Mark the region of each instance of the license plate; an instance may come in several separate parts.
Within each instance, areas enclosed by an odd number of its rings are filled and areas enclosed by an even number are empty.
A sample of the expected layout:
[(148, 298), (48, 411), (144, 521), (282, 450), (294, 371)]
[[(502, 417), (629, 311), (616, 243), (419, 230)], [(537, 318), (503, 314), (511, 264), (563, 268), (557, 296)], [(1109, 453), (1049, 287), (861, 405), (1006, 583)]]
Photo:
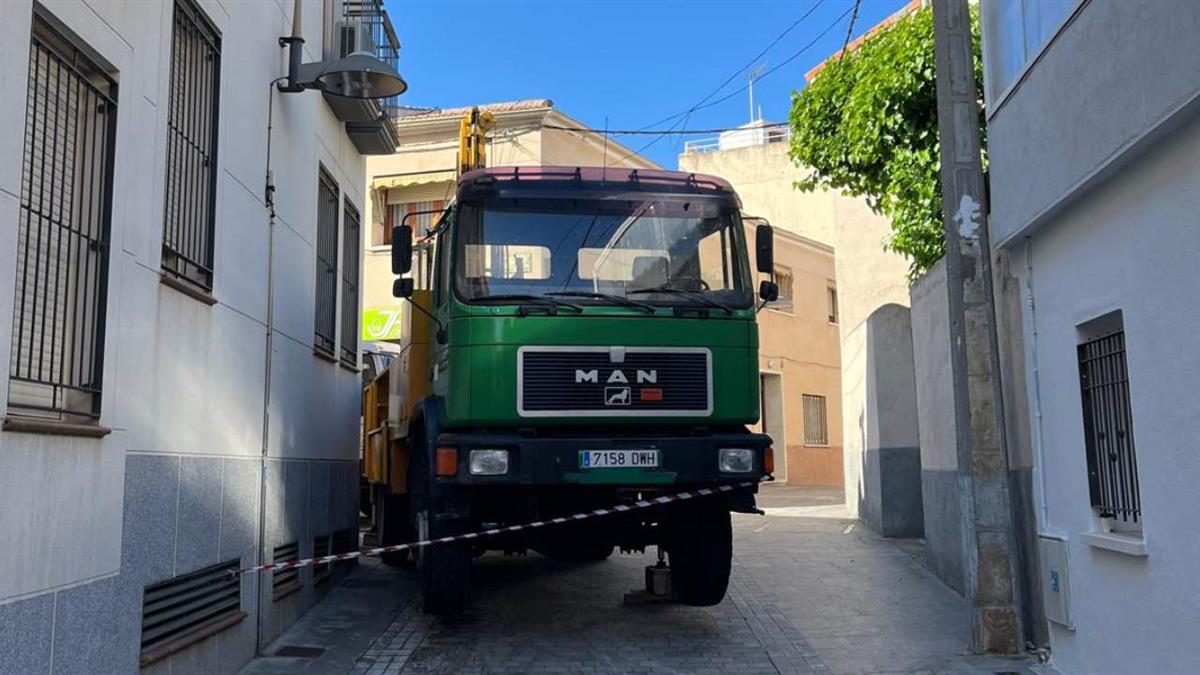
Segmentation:
[(580, 469), (623, 468), (653, 468), (659, 466), (659, 450), (581, 450), (579, 459)]

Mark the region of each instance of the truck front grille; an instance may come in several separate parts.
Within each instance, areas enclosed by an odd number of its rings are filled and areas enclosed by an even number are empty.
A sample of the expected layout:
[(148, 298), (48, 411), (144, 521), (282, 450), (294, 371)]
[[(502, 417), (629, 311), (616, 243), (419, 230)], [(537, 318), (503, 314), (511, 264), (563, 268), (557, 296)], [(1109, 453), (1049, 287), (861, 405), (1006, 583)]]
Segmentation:
[(522, 347), (518, 353), (518, 413), (524, 417), (586, 416), (705, 416), (711, 413), (711, 352), (703, 348)]

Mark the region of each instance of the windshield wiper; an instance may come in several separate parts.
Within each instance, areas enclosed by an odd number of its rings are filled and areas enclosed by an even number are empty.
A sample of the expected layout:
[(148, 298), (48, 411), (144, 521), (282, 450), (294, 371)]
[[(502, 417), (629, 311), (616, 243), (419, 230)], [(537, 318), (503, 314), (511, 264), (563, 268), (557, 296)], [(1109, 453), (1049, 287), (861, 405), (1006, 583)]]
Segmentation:
[(656, 287), (629, 290), (625, 291), (630, 294), (667, 293), (677, 294), (694, 299), (710, 307), (724, 311), (728, 315), (733, 315), (733, 309), (708, 297), (701, 293), (687, 290), (662, 286)]
[(579, 305), (543, 295), (521, 294), (495, 294), (472, 299), (474, 302), (495, 301), (507, 302), (540, 304), (553, 308), (562, 307), (566, 307), (582, 313), (584, 308)]
[(560, 291), (546, 293), (545, 296), (590, 298), (606, 300), (614, 304), (639, 309), (651, 314), (655, 313), (656, 310), (654, 306), (650, 304), (629, 299), (618, 295), (598, 292), (586, 291)]

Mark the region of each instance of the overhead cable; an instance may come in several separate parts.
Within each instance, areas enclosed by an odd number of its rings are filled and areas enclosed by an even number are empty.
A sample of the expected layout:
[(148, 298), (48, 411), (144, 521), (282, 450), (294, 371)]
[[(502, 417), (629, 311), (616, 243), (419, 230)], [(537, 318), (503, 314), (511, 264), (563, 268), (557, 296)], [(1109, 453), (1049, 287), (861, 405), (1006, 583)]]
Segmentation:
[[(756, 79), (760, 80), (768, 76), (802, 55), (814, 46), (839, 24), (846, 16), (850, 14), (853, 8), (848, 8), (820, 33), (797, 51), (775, 66), (769, 69)], [(748, 84), (718, 99), (696, 106), (674, 117), (684, 117), (696, 111), (708, 108), (719, 104), (747, 90), (749, 86)], [(656, 137), (639, 148), (627, 154), (614, 163), (619, 164), (636, 154), (640, 154), (666, 137), (667, 133), (659, 132)], [(673, 133), (679, 125), (678, 121), (669, 128)]]

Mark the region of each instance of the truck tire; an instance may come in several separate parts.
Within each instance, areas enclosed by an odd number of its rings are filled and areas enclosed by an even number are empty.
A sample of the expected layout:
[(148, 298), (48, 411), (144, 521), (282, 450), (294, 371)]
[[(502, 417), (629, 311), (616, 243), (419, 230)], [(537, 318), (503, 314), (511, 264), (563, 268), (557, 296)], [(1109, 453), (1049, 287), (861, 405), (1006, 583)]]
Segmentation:
[[(393, 494), (383, 486), (377, 494), (377, 500), (375, 506), (375, 517), (379, 546), (387, 546), (410, 542), (414, 539), (410, 522), (408, 496), (403, 494)], [(390, 566), (400, 566), (406, 564), (410, 558), (408, 550), (380, 554), (380, 558), (383, 563)]]
[[(461, 543), (429, 545), (420, 549), (416, 559), (425, 613), (444, 617), (459, 614), (469, 606), (471, 578), (472, 557), (470, 547)], [(422, 509), (416, 515), (419, 540), (430, 540), (454, 534), (453, 530), (432, 520), (428, 510)]]
[(679, 602), (692, 606), (711, 606), (719, 604), (726, 595), (731, 570), (732, 554), (732, 532), (729, 512), (725, 508), (703, 507), (686, 510), (673, 520), (668, 551), (671, 569), (672, 588)]
[[(420, 583), (424, 613), (436, 616), (452, 616), (462, 612), (468, 606), (470, 597), (472, 554), (469, 545), (461, 543), (426, 545), (413, 552)], [(431, 496), (433, 478), (424, 452), (425, 442), (423, 426), (416, 426), (412, 439), (411, 463), (408, 471), (409, 480), (410, 510), (415, 538), (421, 542), (461, 533), (456, 527), (438, 520), (430, 507), (436, 502)]]

